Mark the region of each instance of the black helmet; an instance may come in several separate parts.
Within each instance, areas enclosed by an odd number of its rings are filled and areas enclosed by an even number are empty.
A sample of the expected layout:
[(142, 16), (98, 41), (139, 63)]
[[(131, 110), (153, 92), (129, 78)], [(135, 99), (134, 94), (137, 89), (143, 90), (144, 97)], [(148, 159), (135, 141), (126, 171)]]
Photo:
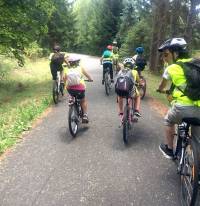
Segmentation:
[(55, 52), (59, 52), (61, 49), (59, 45), (55, 45), (53, 48), (53, 49)]
[(187, 44), (185, 40), (183, 39), (185, 38), (171, 38), (173, 39), (169, 39), (164, 42), (158, 49), (159, 52), (161, 52), (165, 50), (166, 49), (168, 49), (172, 51), (184, 51), (186, 50), (186, 46)]

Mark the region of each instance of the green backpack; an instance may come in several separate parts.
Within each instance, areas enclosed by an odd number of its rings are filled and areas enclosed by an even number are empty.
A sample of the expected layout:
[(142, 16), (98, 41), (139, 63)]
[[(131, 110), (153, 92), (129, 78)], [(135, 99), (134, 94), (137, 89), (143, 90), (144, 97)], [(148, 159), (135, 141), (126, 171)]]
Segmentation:
[(195, 101), (200, 100), (200, 59), (193, 59), (189, 62), (176, 62), (176, 64), (182, 67), (184, 72), (184, 74), (186, 78), (186, 87), (183, 92), (178, 86), (177, 88), (181, 91), (182, 91), (184, 95), (188, 97), (192, 100)]

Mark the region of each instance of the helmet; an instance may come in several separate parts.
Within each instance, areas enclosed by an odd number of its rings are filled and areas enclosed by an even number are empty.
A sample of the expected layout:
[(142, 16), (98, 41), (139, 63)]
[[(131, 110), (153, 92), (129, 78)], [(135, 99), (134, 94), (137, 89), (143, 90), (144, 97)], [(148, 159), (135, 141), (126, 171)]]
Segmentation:
[(138, 53), (141, 54), (144, 52), (144, 48), (142, 47), (138, 47), (134, 50)]
[(70, 56), (68, 59), (69, 64), (71, 65), (75, 65), (79, 64), (80, 60), (80, 58), (76, 57)]
[(161, 52), (165, 50), (165, 49), (169, 49), (173, 51), (182, 51), (186, 50), (186, 46), (187, 44), (185, 40), (183, 39), (185, 38), (171, 38), (173, 39), (169, 39), (164, 42), (158, 49), (159, 52)]
[(53, 49), (55, 52), (59, 52), (61, 49), (59, 45), (55, 45), (53, 48)]
[(135, 62), (134, 61), (132, 58), (125, 58), (123, 62), (124, 67), (129, 67), (127, 68), (133, 69), (134, 67)]
[(108, 50), (112, 50), (112, 45), (108, 45), (107, 48)]
[(112, 44), (115, 45), (117, 45), (117, 41), (115, 39)]

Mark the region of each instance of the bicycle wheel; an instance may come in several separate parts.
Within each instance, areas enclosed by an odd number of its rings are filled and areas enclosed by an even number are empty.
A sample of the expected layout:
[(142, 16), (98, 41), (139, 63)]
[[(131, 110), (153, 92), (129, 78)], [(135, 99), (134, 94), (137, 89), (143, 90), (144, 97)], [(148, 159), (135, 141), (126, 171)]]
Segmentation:
[(191, 139), (186, 147), (184, 155), (182, 171), (181, 172), (181, 197), (182, 205), (185, 206), (197, 206), (197, 203), (195, 204), (197, 197), (198, 193), (199, 179), (199, 166), (200, 162), (199, 157), (199, 152), (197, 147), (198, 145), (198, 143), (192, 139)]
[(124, 110), (123, 123), (123, 138), (124, 144), (128, 144), (129, 129), (130, 127), (129, 118), (128, 120), (129, 116), (129, 110), (128, 106), (125, 106)]
[(55, 104), (57, 104), (59, 100), (58, 86), (58, 85), (57, 81), (54, 81), (53, 84), (53, 91), (52, 92), (53, 96), (53, 100)]
[(75, 105), (73, 105), (69, 107), (68, 122), (69, 126), (69, 130), (72, 136), (75, 137), (77, 134), (78, 130), (78, 126), (79, 122), (77, 109)]
[(146, 82), (145, 78), (142, 77), (141, 79), (142, 83), (143, 84), (139, 86), (139, 90), (141, 98), (142, 99), (145, 97), (146, 93)]
[(110, 92), (110, 87), (111, 89), (110, 84), (110, 78), (108, 72), (106, 72), (105, 75), (105, 91), (107, 96), (109, 96)]
[(60, 86), (60, 92), (63, 97), (64, 95), (64, 83), (61, 83)]

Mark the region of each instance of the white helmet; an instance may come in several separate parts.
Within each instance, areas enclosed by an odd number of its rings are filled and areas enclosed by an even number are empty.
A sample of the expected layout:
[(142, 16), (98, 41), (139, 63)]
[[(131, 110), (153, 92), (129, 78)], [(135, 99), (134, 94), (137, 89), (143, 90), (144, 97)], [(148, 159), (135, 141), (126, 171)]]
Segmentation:
[(173, 39), (169, 39), (162, 44), (158, 49), (158, 51), (162, 52), (163, 50), (167, 49), (171, 49), (173, 51), (182, 51), (186, 50), (186, 46), (187, 44), (184, 38), (171, 38)]
[(124, 67), (129, 67), (127, 68), (133, 69), (134, 67), (135, 61), (131, 58), (125, 58), (123, 62)]

